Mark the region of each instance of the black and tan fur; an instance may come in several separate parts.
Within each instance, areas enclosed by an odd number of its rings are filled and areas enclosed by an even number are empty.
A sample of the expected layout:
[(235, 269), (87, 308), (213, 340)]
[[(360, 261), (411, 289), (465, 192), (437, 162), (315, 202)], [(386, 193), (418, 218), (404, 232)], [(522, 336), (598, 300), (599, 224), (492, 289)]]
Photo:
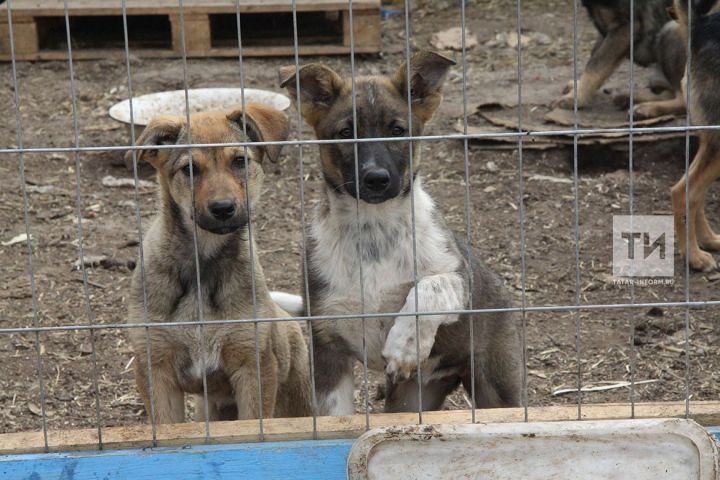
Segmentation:
[[(307, 315), (441, 311), (475, 308), (499, 308), (511, 306), (511, 299), (500, 279), (477, 259), (475, 250), (468, 251), (446, 226), (441, 212), (423, 188), (421, 175), (420, 143), (413, 141), (413, 178), (410, 171), (409, 141), (357, 143), (357, 176), (352, 143), (319, 145), (320, 161), (326, 187), (308, 231), (307, 261), (310, 305), (305, 305)], [(415, 337), (415, 316), (392, 316), (367, 318), (364, 328), (360, 320), (312, 321), (318, 409), (320, 415), (344, 415), (353, 413), (353, 363), (363, 359), (363, 336), (366, 343), (369, 368), (387, 373), (386, 411), (418, 411), (418, 360), (422, 371), (422, 409), (439, 409), (448, 393), (462, 383), (469, 393), (474, 383), (477, 407), (518, 406), (521, 393), (521, 348), (517, 319), (513, 314), (497, 313), (481, 315), (428, 315), (419, 317), (419, 337)], [(453, 61), (437, 53), (425, 51), (413, 55), (409, 64), (412, 107), (412, 127), (409, 123), (407, 64), (401, 65), (392, 76), (356, 77), (357, 126), (353, 125), (351, 80), (318, 63), (281, 70), (281, 83), (296, 100), (299, 96), (302, 114), (320, 140), (353, 138), (355, 129), (359, 138), (420, 136), (442, 100), (441, 88)], [(474, 379), (471, 375), (470, 324), (474, 324)], [(417, 248), (413, 251), (413, 221)], [(361, 269), (364, 299), (362, 303), (360, 283)], [(414, 265), (417, 269), (417, 284), (414, 284)], [(414, 219), (410, 211), (414, 201)]]
[[(158, 213), (143, 241), (144, 268), (136, 267), (129, 298), (129, 323), (198, 320), (253, 319), (252, 274), (254, 268), (257, 318), (267, 318), (288, 316), (270, 299), (259, 260), (249, 254), (252, 241), (248, 236), (248, 212), (257, 207), (263, 176), (262, 160), (265, 155), (274, 160), (279, 154), (280, 147), (222, 147), (183, 149), (152, 149), (156, 144), (217, 143), (283, 140), (287, 138), (288, 122), (283, 113), (261, 105), (248, 104), (244, 114), (240, 108), (231, 111), (192, 114), (190, 133), (184, 117), (155, 117), (138, 139), (138, 144), (149, 146), (139, 152), (139, 159), (149, 162), (156, 170), (160, 189)], [(156, 423), (176, 423), (185, 421), (185, 392), (197, 397), (196, 419), (204, 420), (203, 369), (206, 373), (209, 420), (257, 418), (260, 411), (256, 354), (255, 328), (252, 323), (158, 328), (130, 329), (130, 339), (136, 359), (135, 368), (137, 386), (149, 416), (153, 408)], [(262, 412), (264, 416), (303, 416), (311, 413), (307, 348), (298, 323), (289, 321), (257, 324), (262, 388)], [(197, 231), (197, 248), (200, 289), (198, 293), (193, 230)], [(194, 206), (191, 197), (191, 168), (194, 182)], [(242, 133), (245, 116), (247, 137)], [(146, 354), (149, 340), (150, 359)]]
[[(654, 93), (637, 94), (634, 98), (636, 116), (646, 118), (669, 114), (682, 114), (685, 110), (684, 100), (681, 94), (681, 81), (685, 67), (686, 53), (678, 23), (671, 20), (668, 10), (674, 0), (636, 0), (634, 12), (634, 62), (642, 66), (653, 66), (654, 72), (649, 85)], [(582, 0), (584, 5), (599, 34), (590, 58), (577, 84), (577, 102), (579, 109), (588, 106), (595, 94), (617, 68), (622, 60), (630, 57), (630, 0)], [(566, 95), (557, 103), (561, 108), (572, 109), (574, 105), (573, 83), (566, 88)], [(618, 103), (627, 105), (627, 97), (623, 95)]]
[[(686, 179), (684, 175), (672, 189), (672, 202), (679, 249), (682, 255), (687, 255), (689, 264), (693, 269), (707, 271), (717, 269), (717, 262), (709, 252), (720, 251), (720, 236), (712, 230), (705, 213), (705, 203), (708, 189), (720, 175), (720, 133), (716, 130), (700, 130), (699, 135), (699, 148), (690, 166), (687, 179), (689, 204), (686, 204)], [(675, 10), (684, 32), (691, 37), (691, 60), (687, 73), (686, 83), (690, 90), (688, 112), (693, 125), (720, 125), (720, 56), (720, 6), (719, 0), (692, 0), (691, 25), (688, 26), (687, 0), (675, 0)], [(689, 212), (687, 228), (690, 234), (686, 238), (686, 206)]]

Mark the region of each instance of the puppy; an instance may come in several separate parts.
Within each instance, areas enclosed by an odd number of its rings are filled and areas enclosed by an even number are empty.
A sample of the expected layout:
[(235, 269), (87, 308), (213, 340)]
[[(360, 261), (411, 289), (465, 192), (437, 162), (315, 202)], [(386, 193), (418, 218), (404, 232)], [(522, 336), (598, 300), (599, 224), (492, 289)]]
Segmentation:
[[(511, 300), (500, 279), (478, 260), (449, 230), (438, 207), (424, 188), (418, 169), (421, 164), (418, 144), (413, 142), (413, 172), (410, 171), (409, 141), (357, 143), (357, 177), (353, 144), (323, 144), (318, 148), (326, 188), (308, 230), (307, 263), (310, 302), (306, 309), (308, 315), (408, 312), (417, 312), (452, 311), (469, 308), (498, 308), (511, 306)], [(460, 315), (450, 313), (419, 316), (419, 339), (416, 335), (416, 316), (379, 317), (366, 319), (364, 336), (361, 320), (312, 321), (318, 414), (322, 415), (345, 415), (354, 413), (353, 361), (363, 359), (363, 335), (366, 342), (369, 368), (387, 373), (386, 411), (418, 411), (418, 389), (422, 388), (422, 410), (438, 410), (447, 395), (461, 383), (469, 393), (474, 383), (477, 407), (519, 406), (521, 393), (521, 345), (516, 317), (510, 314)], [(358, 138), (419, 136), (442, 101), (441, 88), (453, 60), (425, 50), (411, 56), (409, 85), (412, 102), (412, 127), (409, 123), (407, 64), (402, 64), (392, 76), (358, 77), (355, 82)], [(281, 69), (281, 83), (295, 99), (300, 98), (302, 115), (320, 140), (353, 139), (352, 83), (321, 63), (301, 66)], [(474, 376), (471, 372), (470, 325), (474, 325)], [(422, 370), (421, 385), (416, 374), (419, 360)], [(361, 268), (364, 306), (360, 295)], [(416, 252), (413, 246), (413, 229), (416, 236)], [(414, 230), (411, 202), (414, 206)]]
[[(712, 183), (720, 176), (720, 133), (716, 130), (699, 131), (699, 148), (690, 166), (688, 178), (689, 217), (686, 218), (686, 180), (684, 175), (674, 186), (671, 192), (676, 234), (680, 253), (688, 258), (689, 265), (696, 270), (709, 271), (717, 268), (717, 263), (709, 251), (720, 251), (720, 236), (713, 231), (705, 214), (705, 203), (707, 192)], [(720, 88), (720, 12), (720, 2), (716, 0), (692, 0), (692, 24), (688, 26), (687, 0), (676, 0), (675, 9), (680, 23), (691, 36), (692, 61), (687, 72), (687, 84), (690, 88), (690, 102), (687, 110), (694, 125), (720, 125), (720, 105), (717, 98), (717, 93)], [(686, 237), (686, 220), (688, 224), (689, 236)]]
[[(185, 117), (155, 117), (138, 139), (138, 144), (148, 147), (139, 151), (139, 159), (149, 162), (156, 170), (160, 189), (158, 213), (144, 239), (144, 280), (141, 267), (135, 269), (129, 299), (129, 323), (253, 318), (252, 278), (251, 271), (254, 267), (257, 318), (288, 316), (270, 298), (259, 261), (251, 253), (247, 225), (250, 211), (254, 211), (262, 187), (264, 155), (275, 161), (281, 147), (216, 147), (185, 149), (153, 149), (156, 145), (192, 143), (217, 143), (283, 140), (287, 138), (288, 122), (285, 114), (261, 105), (248, 104), (244, 113), (239, 107), (231, 111), (192, 114), (188, 130)], [(130, 340), (136, 358), (135, 369), (137, 386), (149, 416), (153, 410), (156, 423), (183, 423), (185, 410), (184, 393), (198, 395), (196, 420), (204, 419), (203, 371), (206, 375), (209, 420), (224, 420), (258, 418), (261, 408), (264, 416), (302, 416), (311, 413), (309, 359), (304, 338), (297, 322), (257, 323), (259, 352), (256, 352), (255, 326), (251, 323), (159, 328), (130, 329)], [(260, 356), (262, 399), (259, 398), (256, 353)], [(199, 284), (198, 291), (193, 233), (196, 228)], [(246, 120), (247, 137), (243, 133), (243, 116)]]
[[(659, 91), (654, 95), (635, 95), (635, 116), (646, 118), (669, 114), (683, 114), (685, 107), (680, 85), (685, 66), (686, 54), (677, 22), (671, 21), (668, 12), (673, 0), (639, 0), (635, 2), (634, 21), (634, 60), (638, 65), (647, 66), (654, 64), (654, 70), (650, 85), (653, 91)], [(622, 60), (630, 56), (630, 0), (582, 0), (584, 5), (600, 35), (592, 51), (591, 57), (578, 82), (577, 103), (579, 108), (587, 107), (593, 97), (619, 65)], [(573, 82), (566, 88), (567, 94), (556, 103), (561, 108), (572, 109), (574, 105)], [(615, 102), (625, 107), (628, 103), (627, 96), (622, 96)]]

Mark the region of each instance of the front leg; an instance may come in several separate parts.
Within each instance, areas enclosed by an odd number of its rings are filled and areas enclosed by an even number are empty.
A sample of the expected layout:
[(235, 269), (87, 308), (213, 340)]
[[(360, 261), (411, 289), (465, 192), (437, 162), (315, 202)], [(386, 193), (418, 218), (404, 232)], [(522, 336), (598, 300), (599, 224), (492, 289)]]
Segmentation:
[(656, 101), (649, 101), (635, 105), (634, 110), (635, 113), (638, 118), (652, 118), (664, 115), (681, 115), (685, 113), (686, 109), (685, 102), (685, 98), (678, 92), (674, 98)]
[[(578, 109), (587, 106), (596, 92), (606, 81), (629, 52), (630, 44), (630, 30), (628, 25), (622, 25), (608, 32), (601, 42), (596, 45), (583, 73), (578, 81), (577, 101)], [(565, 109), (572, 109), (574, 105), (574, 93), (572, 87), (569, 92), (557, 102), (557, 107)]]
[(332, 321), (314, 321), (312, 327), (314, 371), (317, 408), (316, 414), (322, 416), (342, 416), (355, 414), (354, 396), (353, 357), (352, 348), (338, 330), (338, 326)]
[[(386, 362), (386, 373), (396, 381), (409, 378), (417, 371), (417, 367), (427, 360), (434, 344), (436, 333), (440, 325), (457, 322), (458, 314), (439, 314), (435, 315), (401, 316), (396, 318), (385, 342), (382, 354)], [(462, 310), (465, 306), (467, 297), (465, 282), (459, 274), (455, 272), (428, 276), (421, 279), (409, 293), (401, 313), (418, 313)], [(417, 311), (416, 307), (416, 289), (417, 291)]]
[[(153, 383), (152, 394), (149, 387), (148, 368), (143, 356), (139, 356), (135, 364), (136, 384), (145, 406), (149, 421), (156, 424), (163, 424), (182, 423), (185, 419), (185, 411), (184, 394), (177, 382), (171, 365), (164, 362), (158, 362), (152, 365), (152, 379)], [(154, 412), (154, 418), (151, 417)]]

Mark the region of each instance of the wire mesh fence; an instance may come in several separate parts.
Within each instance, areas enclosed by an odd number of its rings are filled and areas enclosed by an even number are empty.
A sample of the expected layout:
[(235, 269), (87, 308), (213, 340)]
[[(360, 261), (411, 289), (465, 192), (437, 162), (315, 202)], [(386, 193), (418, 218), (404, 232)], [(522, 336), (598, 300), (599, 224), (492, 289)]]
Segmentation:
[[(252, 365), (257, 389), (259, 440), (264, 440), (263, 418), (269, 417), (262, 400), (266, 394), (259, 330), (291, 320), (303, 323), (307, 342), (313, 434), (317, 435), (318, 381), (329, 373), (316, 368), (317, 346), (311, 331), (319, 321), (361, 324), (361, 345), (353, 382), (355, 412), (364, 415), (366, 428), (371, 428), (378, 398), (389, 393), (379, 386), (385, 381), (367, 356), (375, 338), (366, 338), (378, 319), (414, 319), (417, 386), (431, 381), (421, 367), (421, 322), (432, 317), (508, 313), (518, 316), (522, 378), (520, 402), (525, 421), (533, 420), (530, 407), (546, 405), (573, 393), (579, 420), (590, 392), (622, 388), (628, 418), (634, 418), (636, 401), (671, 400), (684, 401), (685, 415), (692, 416), (692, 399), (717, 399), (717, 329), (713, 326), (713, 313), (720, 302), (711, 290), (716, 279), (691, 272), (689, 259), (676, 260), (682, 271), (670, 289), (642, 289), (630, 282), (627, 288), (604, 286), (600, 273), (610, 270), (609, 246), (599, 254), (589, 239), (595, 230), (612, 229), (606, 218), (612, 214), (653, 214), (669, 211), (669, 186), (646, 181), (649, 164), (645, 152), (638, 185), (637, 138), (646, 134), (684, 134), (684, 168), (686, 180), (691, 161), (691, 135), (701, 131), (714, 131), (718, 125), (694, 125), (689, 115), (684, 126), (636, 126), (633, 107), (637, 79), (635, 74), (635, 42), (629, 42), (629, 104), (628, 126), (593, 128), (581, 124), (577, 94), (572, 105), (572, 126), (560, 129), (528, 129), (524, 112), (528, 88), (526, 66), (538, 59), (526, 53), (525, 42), (528, 8), (535, 14), (539, 11), (532, 1), (500, 2), (501, 6), (486, 6), (482, 2), (454, 2), (442, 18), (451, 26), (460, 26), (455, 85), (445, 86), (445, 100), (456, 94), (453, 105), (460, 112), (439, 111), (438, 116), (457, 115), (460, 128), (451, 133), (447, 123), (422, 134), (414, 111), (413, 30), (433, 22), (427, 16), (416, 20), (418, 9), (408, 0), (397, 5), (396, 17), (390, 25), (401, 29), (385, 40), (405, 64), (402, 99), (408, 115), (403, 119), (407, 132), (397, 137), (368, 135), (362, 126), (369, 112), (358, 108), (359, 80), (368, 72), (392, 73), (373, 64), (374, 60), (355, 55), (354, 28), (349, 29), (349, 56), (341, 60), (348, 75), (351, 102), (350, 137), (318, 140), (304, 125), (301, 72), (304, 63), (324, 63), (324, 58), (302, 59), (299, 48), (298, 0), (292, 0), (294, 90), (297, 97), (290, 115), (294, 128), (288, 140), (249, 140), (246, 99), (243, 97), (241, 126), (246, 141), (195, 142), (190, 94), (193, 60), (189, 59), (185, 23), (186, 5), (178, 0), (181, 52), (179, 66), (170, 73), (184, 91), (186, 140), (151, 146), (159, 152), (183, 151), (190, 157), (189, 184), (195, 185), (197, 149), (242, 149), (244, 202), (248, 207), (247, 238), (267, 240), (282, 230), (284, 236), (272, 244), (289, 243), (284, 258), (276, 263), (262, 241), (248, 242), (251, 303), (240, 318), (224, 318), (206, 310), (204, 261), (198, 245), (198, 226), (194, 221), (190, 229), (197, 312), (188, 318), (159, 318), (148, 312), (149, 298), (159, 286), (146, 283), (146, 237), (155, 208), (147, 187), (143, 187), (140, 156), (148, 146), (139, 144), (132, 127), (129, 144), (108, 143), (97, 135), (91, 142), (81, 126), (87, 110), (80, 92), (92, 79), (84, 66), (81, 79), (74, 56), (69, 0), (63, 0), (69, 124), (65, 139), (52, 146), (33, 136), (35, 145), (27, 143), (28, 120), (23, 110), (36, 93), (22, 88), (22, 80), (40, 66), (19, 66), (15, 59), (13, 1), (7, 0), (8, 38), (11, 57), (8, 86), (12, 89), (15, 145), (0, 148), (2, 163), (18, 169), (16, 185), (7, 189), (22, 201), (16, 205), (30, 302), (10, 309), (14, 297), (8, 296), (8, 311), (0, 313), (0, 337), (12, 338), (16, 347), (33, 348), (31, 377), (14, 381), (17, 389), (25, 381), (29, 412), (40, 421), (46, 450), (51, 420), (57, 428), (93, 425), (97, 429), (98, 447), (103, 448), (103, 428), (123, 422), (108, 418), (108, 408), (129, 401), (137, 412), (142, 410), (134, 388), (121, 391), (109, 377), (110, 369), (129, 375), (131, 364), (142, 354), (147, 361), (146, 379), (151, 401), (144, 415), (152, 426), (152, 440), (157, 439), (152, 336), (175, 328), (194, 331), (204, 346), (207, 330), (223, 326), (251, 326), (254, 333)], [(357, 285), (352, 286), (360, 309), (342, 313), (314, 313), (311, 279), (314, 275), (307, 261), (312, 210), (325, 188), (317, 168), (318, 148), (352, 146), (354, 190), (360, 192), (361, 149), (372, 145), (400, 145), (408, 164), (409, 192), (420, 189), (415, 162), (421, 149), (430, 150), (436, 165), (424, 158), (422, 172), (429, 171), (428, 189), (454, 208), (447, 221), (461, 233), (465, 246), (460, 253), (468, 260), (477, 246), (490, 260), (490, 267), (503, 270), (503, 280), (516, 292), (514, 306), (478, 307), (471, 292), (463, 309), (421, 309), (417, 247), (426, 242), (416, 231), (417, 204), (415, 194), (409, 195), (413, 273), (407, 292), (414, 292), (411, 311), (387, 310), (375, 299), (367, 299), (367, 276), (378, 274), (365, 261), (357, 264)], [(97, 156), (131, 152), (133, 187), (126, 196), (125, 209), (111, 209), (125, 217), (120, 225), (134, 227), (130, 247), (138, 246), (135, 268), (142, 279), (143, 321), (126, 323), (124, 311), (103, 312), (102, 291), (112, 290), (123, 309), (130, 289), (128, 281), (103, 286), (92, 279), (93, 261), (88, 261), (87, 235), (97, 237), (102, 214), (88, 204), (88, 162), (98, 162)], [(484, 60), (466, 44), (469, 17), (475, 26), (482, 17), (482, 8), (494, 8), (502, 14), (518, 41), (508, 47), (514, 58), (514, 79), (508, 83), (516, 92), (514, 131), (478, 131), (469, 127), (472, 115), (469, 98), (482, 75)], [(32, 196), (41, 194), (36, 183), (28, 178), (28, 159), (39, 177), (39, 161), (57, 155), (58, 176), (73, 178), (74, 189), (59, 193), (52, 205), (55, 210), (70, 207), (75, 238), (61, 238), (65, 248), (75, 249), (80, 277), (47, 281), (47, 266), (53, 258), (41, 253), (44, 279), (38, 283), (37, 211), (33, 208)], [(580, 140), (592, 135), (627, 138), (626, 173), (623, 185), (611, 185), (611, 191), (583, 174), (585, 152)], [(250, 198), (250, 148), (285, 146), (282, 172), (272, 179), (274, 187), (287, 187), (291, 181), (293, 192), (279, 213), (267, 214), (272, 207), (267, 195), (277, 200), (286, 192), (267, 192), (254, 204)], [(528, 174), (528, 162), (544, 162), (536, 152), (525, 145), (538, 137), (572, 137), (566, 178)], [(291, 317), (259, 314), (258, 289), (267, 290), (265, 281), (273, 283), (273, 273), (285, 278), (280, 287), (302, 291), (305, 313)], [(114, 70), (129, 101), (130, 124), (134, 124), (133, 98), (138, 90), (125, 1), (121, 0), (124, 56)], [(445, 408), (466, 408), (475, 423), (477, 399), (476, 321), (468, 322), (470, 382), (464, 393), (445, 402)], [(211, 407), (208, 397), (210, 360), (205, 353), (199, 354), (201, 386), (197, 393), (205, 399), (195, 404), (195, 418), (203, 422), (206, 441), (213, 439)], [(53, 317), (52, 306), (41, 306), (55, 282), (64, 282), (81, 291), (70, 310), (75, 314)], [(579, 1), (572, 1), (572, 36), (564, 45), (570, 51), (574, 92), (577, 92), (582, 65), (579, 26), (583, 12)], [(235, 0), (238, 62), (234, 63), (231, 83), (245, 90), (249, 60), (243, 56), (241, 0)], [(515, 140), (515, 151), (498, 154), (501, 170), (478, 142), (503, 138)], [(80, 356), (49, 358), (44, 339), (55, 337), (65, 346), (80, 343)], [(544, 397), (532, 388), (533, 378), (546, 379), (550, 370), (562, 371), (552, 394)], [(146, 351), (131, 353), (122, 339), (130, 329), (144, 331)], [(63, 420), (49, 405), (67, 401), (90, 410)], [(62, 374), (86, 385), (79, 403), (70, 382), (69, 394), (56, 386)], [(677, 325), (649, 334), (648, 315), (664, 315)], [(105, 359), (114, 341), (131, 359), (120, 366)], [(344, 234), (360, 238), (363, 227), (359, 193), (355, 199), (356, 230)], [(443, 150), (452, 149), (454, 175), (444, 178)], [(613, 367), (603, 381), (592, 382), (599, 364), (613, 361)], [(426, 389), (417, 387), (417, 422), (422, 423)], [(647, 201), (649, 189), (666, 191), (667, 205)], [(629, 38), (636, 38), (635, 2), (630, 1)], [(504, 204), (504, 210), (487, 210), (481, 203)], [(112, 241), (112, 219), (103, 219), (111, 224), (103, 234), (106, 241)], [(347, 3), (349, 24), (354, 26), (353, 1)], [(534, 187), (531, 182), (549, 181), (558, 188)], [(608, 199), (609, 205), (588, 201), (589, 195)], [(685, 218), (689, 217), (689, 187), (685, 189)], [(89, 362), (81, 374), (71, 372), (79, 362)], [(253, 259), (258, 257), (268, 273), (264, 278)], [(275, 78), (275, 74), (256, 75), (255, 82)], [(591, 328), (611, 326), (597, 338)], [(485, 228), (487, 222), (503, 225), (503, 231)], [(527, 246), (550, 243), (556, 247), (544, 250)], [(495, 176), (501, 189), (511, 187), (513, 191), (496, 193)], [(668, 389), (651, 390), (654, 384), (666, 382)], [(263, 71), (263, 63), (251, 64), (255, 72)], [(283, 262), (296, 260), (293, 273)], [(191, 205), (195, 206), (195, 188), (190, 188)], [(293, 216), (293, 222), (283, 222), (282, 214)], [(692, 65), (692, 51), (688, 42), (688, 64)], [(601, 209), (606, 222), (595, 222)], [(587, 350), (604, 354), (590, 359)], [(556, 341), (553, 338), (560, 331), (566, 340)], [(468, 291), (473, 292), (473, 278), (470, 274)], [(685, 89), (689, 106), (693, 92)], [(203, 63), (201, 69), (218, 65)], [(298, 281), (286, 279), (296, 273)]]

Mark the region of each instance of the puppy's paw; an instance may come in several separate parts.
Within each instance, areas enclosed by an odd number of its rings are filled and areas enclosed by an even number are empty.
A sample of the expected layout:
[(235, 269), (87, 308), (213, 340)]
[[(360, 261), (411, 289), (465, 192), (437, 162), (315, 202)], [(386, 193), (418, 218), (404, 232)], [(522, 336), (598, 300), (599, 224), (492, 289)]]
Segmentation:
[(403, 381), (412, 377), (417, 373), (417, 368), (429, 358), (434, 341), (434, 337), (428, 338), (422, 334), (422, 327), (420, 331), (419, 353), (416, 332), (415, 317), (398, 317), (388, 335), (382, 353), (386, 363), (386, 374), (395, 382)]
[(643, 119), (654, 118), (660, 116), (662, 112), (660, 112), (652, 102), (645, 103), (639, 104), (634, 107), (634, 114), (636, 118)]
[(569, 95), (565, 95), (559, 99), (554, 102), (553, 106), (561, 109), (570, 110), (574, 108), (574, 100), (573, 96)]
[[(574, 94), (570, 93), (565, 95), (553, 103), (553, 107), (568, 110), (574, 110), (575, 100)], [(588, 102), (586, 99), (579, 96), (577, 101), (578, 109), (582, 109), (586, 106)]]
[(720, 252), (720, 235), (714, 234), (702, 238), (698, 238), (698, 242), (701, 249), (708, 251), (715, 252)]
[(692, 269), (697, 271), (708, 272), (714, 271), (718, 269), (717, 263), (712, 254), (700, 249), (698, 249), (690, 253), (689, 260), (689, 264)]

